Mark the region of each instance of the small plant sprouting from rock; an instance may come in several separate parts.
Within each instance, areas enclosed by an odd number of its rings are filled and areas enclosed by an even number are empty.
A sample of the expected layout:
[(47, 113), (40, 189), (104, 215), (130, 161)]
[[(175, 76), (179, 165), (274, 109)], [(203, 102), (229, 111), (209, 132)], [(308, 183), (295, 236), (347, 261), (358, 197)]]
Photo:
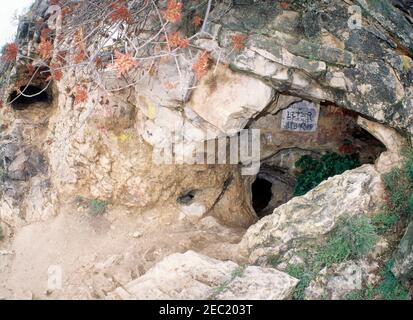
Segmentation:
[(108, 202), (106, 201), (101, 200), (97, 199), (89, 199), (79, 196), (76, 199), (76, 203), (86, 209), (87, 209), (89, 214), (93, 216), (98, 216), (103, 215), (106, 211), (108, 206)]
[(210, 300), (216, 300), (216, 296), (225, 291), (228, 287), (232, 281), (239, 277), (242, 277), (244, 273), (246, 267), (244, 266), (239, 266), (233, 270), (231, 274), (231, 278), (230, 279), (226, 281), (215, 289), (214, 292), (210, 298), (212, 299)]
[(303, 195), (320, 184), (320, 183), (328, 178), (342, 173), (346, 171), (360, 166), (359, 154), (355, 153), (350, 155), (341, 155), (329, 152), (322, 156), (319, 160), (315, 159), (308, 155), (302, 156), (294, 165), (301, 170), (296, 179), (296, 183), (294, 193), (295, 196)]

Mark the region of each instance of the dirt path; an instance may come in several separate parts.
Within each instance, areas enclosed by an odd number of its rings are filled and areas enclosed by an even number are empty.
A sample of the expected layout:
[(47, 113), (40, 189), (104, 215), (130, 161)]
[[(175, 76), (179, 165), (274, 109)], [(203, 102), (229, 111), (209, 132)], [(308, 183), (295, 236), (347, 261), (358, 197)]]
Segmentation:
[[(25, 226), (18, 231), (8, 246), (1, 248), (4, 254), (0, 256), (0, 298), (53, 299), (67, 298), (94, 299), (104, 298), (107, 292), (136, 278), (157, 262), (171, 253), (184, 252), (190, 249), (224, 260), (235, 258), (235, 245), (241, 238), (243, 230), (230, 229), (220, 225), (210, 216), (194, 224), (179, 219), (179, 212), (173, 208), (165, 208), (161, 211), (153, 210), (141, 215), (135, 215), (122, 209), (114, 209), (102, 216), (93, 217), (83, 212), (79, 212), (74, 208), (65, 208), (57, 217), (51, 220)], [(48, 290), (49, 271), (53, 275), (59, 275), (57, 270), (62, 270), (62, 290)]]

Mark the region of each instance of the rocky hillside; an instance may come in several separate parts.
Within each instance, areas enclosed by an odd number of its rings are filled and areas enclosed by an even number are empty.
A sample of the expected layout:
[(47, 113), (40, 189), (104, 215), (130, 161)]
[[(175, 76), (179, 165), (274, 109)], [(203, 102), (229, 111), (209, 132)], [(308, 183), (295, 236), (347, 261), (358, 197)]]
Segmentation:
[(0, 66), (0, 298), (17, 299), (410, 299), (413, 292), (413, 154), (411, 143), (413, 129), (413, 5), (410, 1), (364, 0), (293, 0), (277, 1), (229, 0), (94, 1), (37, 0), (26, 15), (21, 17), (15, 41), (4, 46)]

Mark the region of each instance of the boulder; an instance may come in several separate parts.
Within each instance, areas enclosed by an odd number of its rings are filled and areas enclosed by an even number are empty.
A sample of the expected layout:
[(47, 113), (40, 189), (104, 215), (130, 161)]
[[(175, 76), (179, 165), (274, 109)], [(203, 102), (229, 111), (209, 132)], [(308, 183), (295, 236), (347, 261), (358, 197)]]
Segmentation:
[(332, 177), (325, 181), (305, 195), (294, 198), (287, 203), (275, 209), (272, 214), (263, 218), (257, 223), (248, 229), (240, 244), (240, 251), (249, 258), (250, 263), (265, 263), (268, 257), (279, 257), (291, 249), (299, 250), (308, 248), (318, 240), (333, 230), (340, 218), (345, 215), (351, 216), (359, 214), (372, 214), (377, 208), (379, 198), (382, 193), (382, 185), (380, 175), (375, 169), (373, 165), (364, 165), (358, 168), (346, 172), (341, 175)]
[(151, 299), (228, 299), (251, 300), (257, 299), (278, 300), (289, 298), (298, 282), (298, 280), (278, 270), (253, 266), (242, 267), (231, 261), (222, 262), (191, 251), (182, 254), (178, 253), (167, 257), (152, 268), (145, 274), (123, 287), (118, 288), (108, 295), (108, 299), (123, 299), (127, 300), (136, 299), (140, 300)]

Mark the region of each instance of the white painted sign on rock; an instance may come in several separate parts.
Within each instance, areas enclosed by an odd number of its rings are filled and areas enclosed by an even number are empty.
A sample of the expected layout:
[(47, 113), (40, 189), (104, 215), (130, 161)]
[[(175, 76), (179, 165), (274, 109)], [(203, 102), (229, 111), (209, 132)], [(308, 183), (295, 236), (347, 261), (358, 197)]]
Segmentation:
[(284, 110), (282, 114), (281, 128), (284, 130), (299, 132), (312, 132), (316, 131), (318, 122), (319, 112), (319, 106), (311, 102), (307, 101), (299, 101), (301, 102), (294, 103)]

